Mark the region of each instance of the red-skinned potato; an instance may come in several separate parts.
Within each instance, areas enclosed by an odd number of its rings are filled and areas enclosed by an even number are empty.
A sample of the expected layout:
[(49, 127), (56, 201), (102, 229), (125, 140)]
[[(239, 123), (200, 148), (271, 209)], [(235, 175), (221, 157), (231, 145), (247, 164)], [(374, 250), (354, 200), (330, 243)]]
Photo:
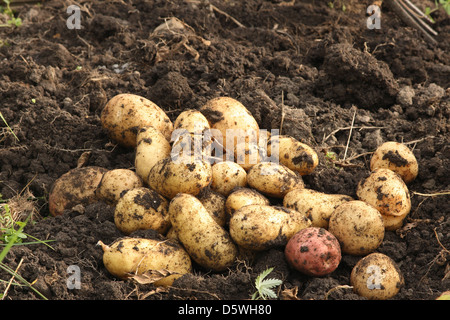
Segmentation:
[(341, 260), (341, 250), (339, 242), (335, 236), (323, 228), (313, 227), (308, 227), (297, 232), (288, 242), (285, 248), (285, 256), (287, 261), (293, 268), (307, 275), (320, 277), (331, 273), (337, 268)]
[(96, 194), (99, 200), (102, 200), (107, 203), (111, 205), (115, 205), (119, 199), (122, 193), (127, 190), (137, 188), (143, 186), (143, 182), (141, 178), (133, 171), (129, 169), (113, 169), (104, 173), (96, 191)]

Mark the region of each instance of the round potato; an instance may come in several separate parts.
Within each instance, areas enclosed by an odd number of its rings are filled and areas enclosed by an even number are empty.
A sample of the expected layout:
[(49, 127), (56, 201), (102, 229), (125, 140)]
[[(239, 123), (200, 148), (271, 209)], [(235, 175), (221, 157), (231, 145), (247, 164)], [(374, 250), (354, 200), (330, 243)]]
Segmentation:
[(361, 180), (358, 184), (356, 193), (359, 199), (368, 203), (375, 207), (382, 215), (393, 216), (405, 216), (411, 211), (411, 201), (408, 189), (406, 185), (399, 175), (389, 169), (380, 168), (373, 171), (371, 173), (367, 178)]
[(168, 201), (155, 191), (144, 187), (138, 187), (127, 191), (121, 196), (117, 202), (114, 213), (114, 221), (117, 228), (125, 234), (128, 235), (135, 231), (152, 229), (162, 234), (166, 233), (170, 227), (170, 221), (168, 213)]
[(167, 115), (161, 108), (151, 101), (143, 97), (134, 94), (124, 93), (115, 96), (109, 100), (102, 110), (101, 115), (101, 122), (103, 127), (114, 141), (125, 147), (136, 147), (136, 136), (140, 128), (148, 126), (152, 126), (161, 132), (169, 142), (173, 129), (173, 124)]
[(330, 218), (328, 231), (335, 235), (341, 245), (341, 252), (352, 255), (364, 255), (373, 252), (383, 241), (385, 233), (384, 223), (381, 214), (374, 207), (360, 200), (354, 200), (343, 203), (335, 209)]
[(50, 191), (48, 200), (49, 206), (49, 211), (52, 216), (62, 215), (65, 209), (70, 209), (79, 204), (86, 205), (97, 201), (96, 190), (104, 174), (108, 170), (104, 168), (93, 166), (89, 166), (72, 169), (58, 178), (54, 183)]
[(215, 222), (211, 215), (197, 198), (189, 194), (183, 193), (179, 193), (170, 201), (169, 208), (169, 212), (170, 220), (178, 238), (192, 259), (199, 265), (208, 270), (219, 272), (224, 271), (234, 263), (236, 259), (238, 251), (236, 246), (229, 234), (225, 229)]
[(226, 197), (219, 193), (210, 189), (211, 188), (204, 188), (197, 197), (213, 218), (220, 226), (225, 226), (228, 220), (227, 214), (225, 209)]
[(256, 205), (263, 205), (270, 206), (270, 201), (264, 195), (253, 189), (245, 187), (238, 187), (231, 192), (227, 198), (225, 204), (225, 209), (228, 216), (231, 217), (235, 211), (247, 205), (255, 204)]
[(158, 240), (142, 238), (120, 238), (110, 245), (106, 245), (100, 241), (99, 242), (103, 250), (103, 263), (107, 270), (114, 276), (124, 280), (137, 275), (147, 275), (154, 278), (154, 286), (171, 286), (174, 280), (192, 271), (192, 263), (190, 258), (186, 251), (176, 242), (169, 240)]
[(359, 260), (352, 270), (350, 277), (350, 282), (353, 287), (354, 292), (361, 296), (371, 300), (386, 300), (395, 296), (404, 284), (404, 279), (400, 270), (394, 261), (389, 257), (384, 254), (378, 253), (372, 253)]
[(170, 154), (173, 160), (177, 160), (183, 157), (191, 157), (197, 160), (204, 160), (212, 163), (211, 157), (212, 149), (212, 141), (209, 139), (204, 139), (204, 135), (200, 134), (189, 133), (186, 129), (179, 129), (176, 131), (174, 131), (173, 138), (173, 142)]
[(299, 188), (303, 188), (304, 185), (302, 177), (283, 165), (270, 162), (262, 162), (253, 166), (247, 173), (247, 181), (248, 185), (267, 196), (278, 198), (282, 198), (290, 191)]
[(306, 144), (299, 141), (291, 136), (283, 135), (279, 136), (272, 136), (268, 143), (267, 152), (269, 156), (272, 156), (272, 150), (278, 150), (278, 155), (280, 163), (286, 166), (290, 169), (302, 175), (307, 175), (312, 173), (319, 163), (319, 159), (317, 154), (313, 148)]
[(209, 122), (203, 114), (197, 110), (189, 109), (181, 112), (175, 120), (174, 123), (174, 131), (177, 130), (182, 129), (186, 130), (190, 133), (201, 134), (205, 130), (210, 128)]
[(311, 221), (313, 226), (328, 229), (329, 220), (336, 207), (345, 202), (354, 200), (352, 197), (340, 194), (327, 194), (311, 189), (304, 188), (300, 189), (295, 189), (287, 193), (283, 199), (283, 206), (293, 209), (306, 215)]
[(235, 162), (238, 164), (246, 171), (250, 170), (255, 164), (260, 163), (264, 159), (265, 151), (259, 147), (257, 143), (249, 141), (241, 141), (243, 142), (238, 142), (235, 148), (234, 154), (235, 158)]
[(159, 160), (169, 157), (171, 150), (171, 146), (169, 142), (160, 131), (153, 127), (143, 127), (139, 129), (137, 136), (137, 143), (135, 155), (135, 162), (136, 174), (142, 179), (145, 184), (148, 184), (148, 176), (151, 169)]
[(289, 264), (295, 269), (307, 275), (314, 276), (324, 276), (334, 271), (338, 266), (341, 260), (341, 252), (340, 245), (335, 236), (323, 228), (313, 227), (308, 227), (297, 232), (288, 242), (285, 248), (285, 257)]
[(141, 178), (133, 171), (129, 169), (113, 169), (104, 173), (102, 178), (96, 190), (96, 195), (98, 199), (103, 201), (111, 205), (115, 205), (119, 199), (122, 193), (127, 190), (137, 188), (143, 186), (143, 182)]
[(216, 163), (212, 166), (212, 178), (211, 189), (227, 197), (235, 187), (245, 187), (247, 184), (247, 173), (241, 166), (234, 162), (228, 161)]
[(379, 168), (384, 168), (392, 170), (401, 176), (405, 183), (410, 183), (418, 176), (418, 162), (412, 151), (404, 144), (393, 141), (388, 141), (379, 146), (372, 155), (370, 163), (371, 172)]
[(295, 233), (304, 228), (311, 226), (311, 221), (304, 215), (293, 210), (278, 206), (248, 205), (236, 210), (230, 219), (229, 226), (230, 234), (233, 240), (242, 248), (257, 251), (267, 250), (267, 249), (286, 245), (289, 240)]
[(192, 157), (186, 156), (187, 157), (182, 156), (175, 161), (170, 157), (161, 160), (156, 163), (149, 172), (148, 185), (154, 190), (166, 198), (171, 199), (178, 193), (187, 193), (196, 196), (205, 188), (209, 186), (212, 180), (212, 172), (210, 163), (204, 160), (196, 160)]

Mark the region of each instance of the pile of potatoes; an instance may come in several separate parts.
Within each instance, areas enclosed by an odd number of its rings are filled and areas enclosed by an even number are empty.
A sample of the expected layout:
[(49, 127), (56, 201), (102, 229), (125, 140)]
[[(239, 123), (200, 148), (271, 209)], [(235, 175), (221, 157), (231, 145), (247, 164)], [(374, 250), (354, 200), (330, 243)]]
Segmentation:
[[(320, 161), (313, 148), (287, 135), (272, 135), (260, 129), (255, 119), (243, 104), (229, 97), (220, 97), (209, 100), (197, 110), (185, 110), (172, 122), (162, 109), (148, 99), (132, 94), (119, 94), (108, 101), (101, 114), (102, 126), (113, 140), (121, 146), (135, 149), (135, 168), (106, 170), (98, 167), (84, 167), (71, 170), (56, 181), (50, 193), (49, 202), (50, 213), (55, 216), (79, 204), (84, 205), (101, 200), (115, 207), (114, 222), (124, 236), (110, 245), (101, 244), (104, 251), (104, 265), (113, 276), (124, 279), (140, 274), (157, 273), (161, 276), (153, 284), (169, 286), (180, 276), (193, 270), (193, 266), (212, 272), (222, 272), (229, 268), (241, 257), (247, 258), (259, 252), (273, 248), (284, 248), (286, 259), (291, 267), (309, 276), (325, 276), (337, 269), (343, 253), (367, 258), (372, 255), (384, 239), (385, 230), (395, 230), (401, 226), (411, 207), (407, 184), (417, 176), (417, 162), (408, 148), (401, 144), (387, 143), (376, 150), (372, 158), (370, 175), (358, 184), (356, 192), (357, 198), (341, 194), (327, 194), (306, 188), (302, 177), (312, 173)], [(370, 299), (388, 299), (397, 293), (403, 280), (394, 262), (378, 255), (370, 265), (371, 270), (385, 274), (368, 294), (361, 277), (367, 277), (372, 272), (358, 265), (352, 272), (351, 280), (356, 292)], [(135, 230), (156, 230), (165, 240), (154, 240), (129, 237)]]

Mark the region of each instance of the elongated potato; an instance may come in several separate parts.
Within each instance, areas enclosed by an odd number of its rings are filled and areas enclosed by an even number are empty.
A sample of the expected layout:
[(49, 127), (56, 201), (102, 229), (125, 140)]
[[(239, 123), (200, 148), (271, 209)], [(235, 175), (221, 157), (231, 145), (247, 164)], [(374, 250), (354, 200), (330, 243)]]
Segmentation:
[(136, 147), (136, 136), (140, 128), (148, 126), (153, 126), (163, 134), (169, 141), (173, 130), (173, 124), (169, 118), (163, 110), (153, 102), (143, 97), (133, 94), (125, 93), (116, 95), (109, 100), (102, 110), (101, 115), (101, 122), (103, 127), (112, 139), (125, 147)]
[(117, 202), (114, 213), (114, 221), (117, 228), (125, 234), (128, 235), (137, 230), (146, 230), (151, 229), (163, 234), (167, 232), (171, 225), (168, 213), (168, 201), (155, 191), (144, 187), (140, 187), (126, 191)]
[(219, 193), (209, 188), (204, 188), (197, 196), (197, 197), (213, 218), (220, 226), (224, 226), (228, 221), (226, 211), (225, 209), (226, 197)]
[(150, 126), (151, 127), (143, 127), (139, 129), (137, 136), (137, 143), (135, 155), (135, 162), (136, 174), (142, 179), (144, 183), (148, 184), (148, 176), (151, 169), (159, 160), (169, 157), (171, 150), (171, 146), (169, 142), (160, 131), (155, 128)]
[(55, 181), (51, 188), (49, 195), (49, 211), (52, 216), (62, 215), (65, 209), (70, 209), (78, 204), (85, 205), (92, 203), (98, 200), (96, 193), (97, 188), (103, 176), (107, 169), (94, 166), (87, 167), (75, 168), (64, 174)]
[(205, 269), (218, 272), (224, 271), (234, 263), (238, 253), (237, 248), (227, 231), (216, 223), (210, 214), (198, 199), (190, 194), (180, 193), (172, 199), (169, 205), (169, 213), (171, 222), (178, 238), (193, 260)]
[(184, 129), (191, 133), (201, 134), (205, 130), (210, 128), (209, 122), (205, 116), (198, 110), (188, 109), (180, 113), (174, 122), (174, 130), (180, 129)]
[(237, 187), (245, 187), (247, 184), (247, 173), (241, 166), (234, 162), (228, 161), (216, 163), (212, 166), (212, 178), (211, 189), (227, 197), (233, 189)]
[(282, 198), (291, 190), (299, 188), (304, 188), (304, 185), (302, 177), (283, 165), (270, 162), (262, 162), (255, 165), (247, 172), (247, 182), (249, 186), (264, 194), (264, 195), (278, 198)]
[(102, 200), (111, 205), (115, 205), (124, 191), (144, 186), (141, 178), (132, 170), (128, 169), (114, 169), (108, 171), (104, 173), (102, 178), (96, 190), (96, 195), (99, 200)]
[(99, 242), (103, 250), (103, 263), (107, 270), (114, 276), (124, 280), (129, 278), (134, 275), (140, 275), (153, 272), (158, 274), (164, 274), (162, 278), (152, 283), (156, 286), (168, 286), (172, 285), (173, 281), (185, 274), (192, 272), (192, 263), (190, 258), (186, 251), (176, 242), (169, 240), (158, 240), (142, 238), (130, 238), (126, 237), (117, 240), (110, 245), (106, 245), (100, 241)]
[(235, 211), (247, 205), (255, 204), (268, 206), (270, 203), (269, 199), (264, 196), (264, 195), (253, 189), (245, 187), (240, 187), (233, 190), (227, 198), (225, 204), (225, 209), (229, 218), (233, 215)]
[(340, 194), (327, 194), (311, 189), (304, 188), (300, 189), (295, 189), (287, 193), (283, 199), (283, 206), (293, 209), (306, 215), (311, 221), (313, 226), (328, 229), (329, 220), (336, 207), (345, 202), (354, 200), (352, 197)]
[(230, 234), (235, 243), (243, 248), (258, 251), (267, 250), (267, 249), (286, 245), (290, 238), (297, 232), (304, 228), (311, 226), (311, 221), (304, 215), (294, 210), (278, 206), (248, 205), (236, 210), (230, 219), (229, 226)]

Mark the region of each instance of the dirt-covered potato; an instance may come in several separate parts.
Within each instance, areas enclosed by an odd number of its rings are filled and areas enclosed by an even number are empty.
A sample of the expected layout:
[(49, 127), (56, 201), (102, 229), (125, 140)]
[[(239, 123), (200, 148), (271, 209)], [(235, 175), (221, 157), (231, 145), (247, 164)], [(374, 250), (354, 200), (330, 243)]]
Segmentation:
[(97, 201), (96, 190), (103, 176), (107, 169), (95, 166), (89, 166), (72, 169), (58, 178), (54, 183), (50, 189), (48, 202), (50, 215), (54, 216), (61, 215), (66, 209), (70, 209), (79, 204), (86, 205)]
[(170, 221), (168, 213), (168, 201), (155, 191), (144, 187), (138, 187), (124, 192), (117, 202), (114, 213), (114, 221), (117, 228), (125, 234), (128, 235), (135, 231), (152, 229), (162, 234), (166, 233), (170, 227)]
[(165, 112), (157, 105), (153, 102), (141, 96), (127, 93), (123, 93), (112, 97), (103, 108), (101, 114), (101, 123), (104, 128), (112, 139), (125, 147), (136, 147), (136, 136), (140, 128), (148, 126), (152, 126), (161, 132), (169, 142), (173, 129), (173, 124)]
[(152, 283), (156, 286), (171, 286), (174, 280), (192, 271), (192, 263), (190, 258), (186, 251), (176, 242), (169, 240), (158, 240), (143, 238), (130, 238), (126, 237), (117, 240), (110, 245), (106, 245), (100, 241), (99, 242), (103, 250), (103, 263), (107, 270), (114, 276), (124, 280), (136, 275), (141, 275), (145, 274), (160, 278)]
[(341, 250), (340, 245), (335, 236), (323, 228), (315, 227), (308, 227), (297, 232), (288, 242), (284, 251), (286, 259), (293, 268), (305, 274), (312, 276), (324, 276), (331, 273), (338, 267), (341, 260)]
[(328, 231), (335, 235), (341, 245), (341, 252), (352, 255), (364, 255), (372, 252), (377, 249), (384, 239), (385, 231), (385, 226), (381, 214), (372, 206), (360, 200), (354, 200), (343, 203), (335, 209), (330, 218)]
[(389, 169), (380, 168), (373, 171), (371, 173), (367, 178), (361, 180), (358, 184), (356, 192), (358, 198), (363, 201), (370, 204), (374, 207), (384, 216), (388, 216), (405, 217), (411, 211), (411, 201), (409, 191), (406, 185), (399, 175)]
[(385, 300), (390, 299), (396, 295), (404, 284), (404, 279), (402, 274), (396, 263), (387, 255), (380, 253), (372, 253), (360, 259), (353, 268), (350, 277), (350, 283), (353, 288), (354, 292), (361, 296), (371, 300)]
[(265, 154), (265, 150), (261, 149), (257, 143), (250, 141), (243, 141), (237, 143), (235, 147), (234, 152), (235, 162), (238, 164), (246, 171), (250, 170), (254, 165), (263, 161)]
[(267, 150), (268, 155), (272, 157), (272, 150), (278, 150), (279, 163), (283, 164), (293, 171), (297, 172), (301, 175), (307, 175), (312, 173), (319, 163), (318, 155), (313, 148), (306, 144), (299, 141), (291, 136), (282, 135), (280, 136), (272, 136), (268, 143)]
[(247, 184), (247, 173), (241, 166), (234, 162), (228, 161), (219, 162), (212, 165), (212, 178), (211, 189), (227, 197), (233, 189), (237, 187), (245, 187)]
[(405, 144), (393, 141), (388, 141), (379, 146), (372, 155), (370, 163), (371, 172), (379, 168), (384, 168), (389, 169), (399, 174), (406, 183), (410, 183), (417, 177), (419, 168), (417, 160), (413, 153)]
[(153, 127), (141, 127), (137, 134), (137, 144), (135, 152), (135, 166), (136, 174), (142, 179), (144, 183), (148, 184), (148, 175), (152, 167), (160, 160), (170, 156), (171, 146), (169, 142), (160, 131)]
[(169, 212), (170, 220), (178, 238), (192, 259), (199, 265), (208, 270), (219, 272), (224, 271), (234, 263), (238, 252), (237, 247), (230, 237), (229, 233), (214, 220), (211, 215), (197, 198), (189, 194), (183, 193), (178, 193), (171, 201), (169, 205)]
[(256, 205), (266, 205), (266, 206), (270, 205), (270, 201), (264, 195), (253, 189), (245, 187), (241, 187), (233, 190), (229, 195), (226, 200), (225, 205), (225, 209), (228, 216), (231, 217), (235, 211), (247, 205), (255, 204)]
[(284, 165), (270, 162), (262, 162), (253, 166), (247, 173), (247, 182), (249, 186), (267, 196), (278, 198), (282, 198), (290, 191), (299, 188), (304, 188), (304, 183), (302, 177), (291, 170)]
[(198, 134), (190, 133), (184, 129), (178, 129), (180, 130), (174, 131), (172, 145), (170, 154), (173, 160), (177, 160), (182, 157), (190, 156), (197, 160), (204, 160), (210, 163), (215, 162), (211, 159), (213, 151), (213, 144), (212, 140), (208, 139), (204, 139), (202, 134)]
[(244, 249), (248, 249), (258, 251), (266, 250), (270, 248), (284, 246), (294, 234), (304, 228), (311, 226), (311, 221), (304, 215), (294, 210), (278, 206), (252, 205), (247, 205), (234, 212), (230, 219), (229, 226), (230, 234), (235, 243)]
[(174, 197), (178, 193), (187, 193), (195, 196), (199, 194), (201, 190), (209, 186), (212, 180), (212, 172), (210, 163), (205, 160), (196, 160), (192, 157), (186, 156), (188, 157), (179, 157), (175, 162), (170, 156), (157, 162), (152, 168), (149, 173), (148, 184), (151, 188), (163, 196), (170, 199)]
[(219, 193), (210, 189), (211, 188), (204, 188), (196, 197), (201, 201), (203, 205), (211, 215), (216, 222), (221, 226), (223, 226), (227, 223), (228, 219), (227, 214), (225, 209), (226, 197)]
[(96, 195), (98, 199), (103, 201), (111, 205), (115, 205), (119, 199), (122, 193), (127, 190), (137, 188), (143, 186), (143, 182), (141, 178), (132, 170), (128, 169), (113, 169), (104, 173), (96, 191)]
[(189, 109), (181, 112), (175, 120), (174, 123), (174, 130), (184, 129), (191, 133), (201, 134), (205, 130), (210, 128), (209, 122), (203, 114), (197, 110)]
[(329, 220), (336, 207), (345, 202), (354, 200), (352, 197), (341, 194), (327, 194), (311, 189), (304, 188), (300, 189), (295, 189), (287, 193), (283, 199), (283, 206), (293, 209), (306, 215), (311, 221), (313, 226), (328, 229)]

